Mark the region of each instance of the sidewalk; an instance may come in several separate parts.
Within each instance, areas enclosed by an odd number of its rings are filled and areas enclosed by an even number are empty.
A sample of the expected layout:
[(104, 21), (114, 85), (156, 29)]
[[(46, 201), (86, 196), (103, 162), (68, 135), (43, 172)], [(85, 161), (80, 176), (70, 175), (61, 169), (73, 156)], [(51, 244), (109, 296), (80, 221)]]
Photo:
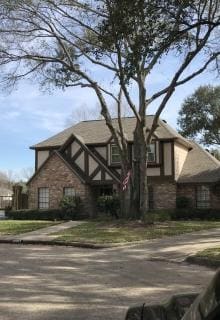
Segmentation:
[(123, 253), (130, 255), (135, 256), (137, 260), (144, 257), (148, 260), (153, 261), (163, 261), (178, 263), (186, 261), (187, 257), (193, 255), (197, 252), (212, 247), (220, 247), (220, 229), (216, 228), (192, 233), (186, 233), (181, 235), (151, 240), (146, 240), (138, 242), (111, 244), (96, 244), (81, 242), (68, 242), (57, 240), (59, 236), (53, 234), (79, 225), (87, 221), (71, 221), (30, 232), (18, 235), (0, 236), (0, 243), (5, 243), (50, 245), (69, 246), (81, 248), (96, 249), (105, 249), (106, 252), (113, 252), (117, 255)]
[(48, 242), (54, 240), (60, 236), (58, 235), (53, 235), (53, 233), (61, 232), (62, 231), (79, 225), (86, 222), (82, 221), (69, 221), (63, 223), (48, 227), (25, 233), (17, 235), (1, 236), (0, 239), (1, 242), (7, 241), (14, 242), (24, 242), (28, 241), (39, 242)]

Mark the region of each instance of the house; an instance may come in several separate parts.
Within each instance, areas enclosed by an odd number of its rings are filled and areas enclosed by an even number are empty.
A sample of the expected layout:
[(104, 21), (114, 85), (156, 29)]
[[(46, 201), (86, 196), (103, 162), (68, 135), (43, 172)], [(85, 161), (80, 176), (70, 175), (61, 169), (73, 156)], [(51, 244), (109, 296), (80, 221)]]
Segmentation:
[[(121, 178), (120, 159), (117, 148), (107, 127), (104, 120), (82, 121), (50, 138), (31, 147), (35, 152), (35, 173), (28, 183), (29, 193), (29, 208), (57, 208), (63, 195), (79, 195), (83, 202), (85, 211), (89, 214), (93, 212), (95, 205), (95, 199), (101, 194), (110, 194), (121, 187)], [(176, 207), (176, 197), (185, 196), (191, 199), (192, 206), (200, 208), (220, 208), (220, 162), (194, 142), (187, 140), (179, 134), (164, 121), (160, 119), (152, 141), (148, 149), (148, 166), (147, 171), (150, 194), (150, 207), (154, 209), (170, 209)], [(136, 119), (132, 117), (122, 118), (128, 144), (131, 161), (132, 161), (132, 142)], [(147, 116), (146, 121), (148, 128), (152, 124), (153, 116)], [(114, 125), (117, 126), (118, 120), (114, 119)]]

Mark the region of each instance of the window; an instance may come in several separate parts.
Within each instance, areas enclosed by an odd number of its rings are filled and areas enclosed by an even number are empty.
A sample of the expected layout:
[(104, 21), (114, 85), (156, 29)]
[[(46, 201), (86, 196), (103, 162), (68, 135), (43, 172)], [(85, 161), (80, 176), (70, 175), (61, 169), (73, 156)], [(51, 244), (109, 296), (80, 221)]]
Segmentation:
[(49, 188), (43, 187), (44, 188), (39, 188), (38, 191), (38, 208), (41, 209), (48, 209), (49, 207)]
[(112, 144), (111, 147), (111, 163), (113, 164), (117, 164), (121, 162), (119, 151), (119, 149), (117, 145)]
[(155, 162), (156, 161), (155, 150), (155, 143), (152, 143), (148, 145), (147, 148), (147, 161), (151, 162)]
[(72, 196), (72, 197), (76, 195), (75, 189), (72, 187), (64, 187), (64, 196)]
[(208, 187), (206, 186), (197, 186), (196, 191), (196, 198), (197, 208), (209, 208), (210, 206), (210, 191)]

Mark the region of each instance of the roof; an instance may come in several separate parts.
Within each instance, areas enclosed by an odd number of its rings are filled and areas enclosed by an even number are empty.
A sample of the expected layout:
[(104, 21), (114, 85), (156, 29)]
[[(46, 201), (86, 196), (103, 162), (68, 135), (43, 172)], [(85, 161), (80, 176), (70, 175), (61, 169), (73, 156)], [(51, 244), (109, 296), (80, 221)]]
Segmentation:
[[(61, 132), (31, 147), (33, 149), (54, 147), (58, 147), (62, 146), (69, 137), (72, 134), (76, 135), (82, 141), (86, 144), (95, 144), (104, 143), (108, 142), (111, 138), (111, 134), (104, 120), (92, 120), (90, 121), (84, 121), (77, 124), (68, 128)], [(177, 139), (184, 144), (190, 147), (189, 142), (185, 139), (176, 131), (163, 121), (159, 120), (158, 124), (158, 128), (156, 129), (155, 134), (158, 139)], [(133, 133), (135, 128), (136, 122), (136, 117), (127, 117), (122, 119), (123, 126), (128, 141), (133, 141)], [(154, 116), (146, 116), (146, 125), (150, 128), (153, 122)], [(118, 126), (118, 120), (113, 118), (113, 124), (116, 129)]]
[(213, 183), (220, 182), (220, 162), (208, 152), (196, 143), (191, 141), (193, 148), (189, 151), (185, 162), (177, 182), (180, 183)]

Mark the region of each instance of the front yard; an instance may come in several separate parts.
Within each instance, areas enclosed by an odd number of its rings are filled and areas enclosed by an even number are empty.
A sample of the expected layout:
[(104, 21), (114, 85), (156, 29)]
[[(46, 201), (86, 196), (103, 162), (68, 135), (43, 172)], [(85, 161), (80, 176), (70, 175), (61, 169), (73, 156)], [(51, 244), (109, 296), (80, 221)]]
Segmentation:
[(203, 265), (210, 267), (219, 268), (220, 266), (220, 247), (214, 247), (216, 248), (211, 248), (200, 251), (195, 255), (191, 256), (189, 256), (187, 260), (192, 263)]
[(40, 220), (35, 221), (29, 220), (31, 221), (25, 220), (4, 220), (0, 221), (0, 236), (7, 235), (15, 235), (23, 233), (32, 231), (57, 224), (59, 222), (49, 221), (38, 221)]
[(220, 227), (220, 222), (210, 221), (174, 221), (159, 223), (152, 225), (148, 225), (140, 222), (110, 221), (91, 221), (55, 234), (60, 236), (56, 239), (59, 241), (88, 243), (107, 244), (125, 243), (135, 241), (139, 241), (151, 239), (161, 238), (165, 236), (173, 236), (208, 229)]

